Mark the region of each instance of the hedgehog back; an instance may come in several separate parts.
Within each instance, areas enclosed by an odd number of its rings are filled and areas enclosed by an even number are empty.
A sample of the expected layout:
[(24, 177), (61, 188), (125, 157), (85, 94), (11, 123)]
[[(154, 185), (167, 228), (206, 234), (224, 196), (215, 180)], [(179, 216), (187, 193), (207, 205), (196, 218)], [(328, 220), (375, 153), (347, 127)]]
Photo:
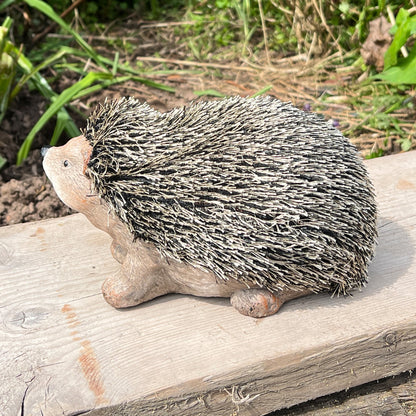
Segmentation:
[(84, 134), (93, 149), (86, 173), (92, 180), (96, 191), (129, 228), (135, 237), (154, 244), (162, 255), (214, 272), (219, 279), (237, 279), (250, 285), (255, 284), (272, 290), (309, 288), (315, 291), (329, 290), (343, 293), (366, 282), (368, 261), (373, 257), (376, 234), (376, 210), (373, 189), (364, 166), (354, 146), (337, 130), (315, 114), (302, 112), (291, 105), (268, 97), (250, 99), (235, 97), (219, 101), (197, 103), (165, 113), (160, 113), (131, 98), (106, 103), (94, 112), (88, 121)]

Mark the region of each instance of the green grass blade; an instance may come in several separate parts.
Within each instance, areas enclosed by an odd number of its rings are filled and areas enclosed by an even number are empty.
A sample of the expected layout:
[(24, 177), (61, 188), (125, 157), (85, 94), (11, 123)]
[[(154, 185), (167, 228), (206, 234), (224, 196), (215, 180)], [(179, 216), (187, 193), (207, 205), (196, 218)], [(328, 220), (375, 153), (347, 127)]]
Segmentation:
[(137, 82), (139, 82), (150, 87), (159, 89), (165, 91), (173, 93), (175, 92), (175, 88), (156, 82), (145, 78), (133, 76), (131, 79)]
[(210, 96), (224, 98), (226, 95), (216, 90), (212, 89), (209, 89), (205, 90), (196, 90), (192, 92), (197, 96)]
[(255, 98), (256, 97), (264, 94), (269, 91), (269, 90), (273, 88), (273, 86), (272, 85), (268, 85), (251, 96), (251, 98)]
[(113, 63), (112, 72), (113, 76), (117, 76), (116, 75), (118, 71), (119, 57), (119, 53), (118, 50), (115, 54), (114, 62)]
[(7, 161), (7, 159), (6, 159), (0, 155), (0, 170), (6, 165)]
[(67, 54), (65, 50), (60, 50), (55, 54), (45, 60), (39, 65), (37, 67), (33, 67), (29, 68), (26, 64), (26, 66), (29, 71), (25, 71), (26, 73), (19, 81), (16, 85), (11, 94), (11, 100), (15, 97), (26, 82), (37, 74), (41, 70), (45, 67), (49, 66), (54, 62), (60, 59)]
[[(31, 74), (31, 79), (35, 86), (38, 91), (47, 99), (52, 100), (59, 95), (53, 91), (53, 90), (49, 84), (46, 80), (39, 72), (35, 72), (32, 64), (27, 58), (24, 54), (20, 54), (17, 62), (22, 71), (27, 74)], [(65, 126), (65, 131), (71, 136), (75, 136), (79, 134), (79, 130), (67, 112), (65, 108), (61, 108), (59, 111), (66, 114), (68, 121)], [(71, 48), (62, 48), (60, 52), (63, 54), (67, 54), (71, 53)], [(15, 53), (19, 51), (14, 45), (12, 45)], [(49, 58), (52, 59), (53, 57)]]
[[(57, 115), (57, 119), (55, 127), (50, 144), (52, 146), (56, 145), (62, 133), (65, 129), (66, 125), (69, 120), (71, 120), (67, 112), (58, 111)], [(79, 130), (74, 136), (80, 134)]]
[[(153, 82), (139, 76), (143, 75), (143, 71), (139, 70), (135, 70), (127, 65), (122, 65), (118, 64), (117, 68), (120, 73), (125, 73), (135, 75), (137, 81), (153, 87), (171, 92), (175, 92), (173, 88), (160, 83)], [(200, 73), (200, 71), (165, 70), (163, 71), (151, 71), (152, 74), (160, 74), (164, 75), (169, 74), (177, 74)], [(109, 66), (113, 66), (115, 62), (105, 57), (101, 57), (103, 63), (107, 64)], [(146, 82), (150, 82), (147, 84)]]
[(11, 5), (11, 4), (15, 2), (15, 0), (4, 0), (0, 6), (0, 11), (1, 11)]
[[(18, 60), (18, 65), (24, 73), (28, 74), (33, 73), (31, 78), (34, 83), (36, 87), (43, 96), (50, 99), (57, 95), (52, 89), (46, 80), (37, 71), (36, 74), (33, 70), (33, 66), (29, 59), (23, 54), (20, 54)], [(18, 49), (14, 46), (15, 50)]]
[(8, 15), (0, 27), (0, 52), (4, 52), (5, 45), (7, 41), (7, 37), (8, 33), (13, 21)]
[(84, 78), (65, 90), (54, 100), (50, 106), (37, 122), (28, 135), (19, 150), (17, 160), (17, 165), (21, 164), (28, 154), (35, 136), (43, 127), (61, 108), (72, 100), (74, 96), (84, 89), (89, 87), (93, 83), (102, 80), (108, 79), (112, 77), (112, 75), (107, 73), (99, 73), (91, 72)]
[(13, 81), (14, 81), (16, 70), (16, 65), (14, 59), (8, 53), (0, 51), (0, 124), (4, 116), (7, 109), (10, 98), (10, 93)]
[(0, 29), (0, 123), (1, 123), (5, 115), (9, 105), (12, 86), (14, 82), (16, 74), (16, 57), (18, 54), (13, 53), (12, 49), (14, 46), (8, 39), (8, 33), (13, 21), (10, 17), (6, 17)]
[(122, 76), (124, 77), (119, 77), (108, 80), (104, 80), (103, 82), (98, 85), (94, 85), (84, 89), (77, 94), (73, 97), (73, 100), (78, 99), (84, 96), (88, 95), (92, 93), (108, 87), (109, 86), (119, 83), (122, 83), (132, 79), (134, 77), (130, 76)]
[(101, 58), (87, 42), (75, 31), (46, 3), (40, 0), (24, 0), (25, 3), (34, 8), (35, 8), (46, 15), (55, 22), (63, 29), (68, 32), (74, 37), (77, 42), (98, 65), (104, 69), (107, 70), (106, 66), (102, 62)]
[(122, 83), (131, 80), (142, 83), (149, 86), (156, 88), (162, 89), (168, 92), (175, 92), (174, 88), (145, 79), (140, 77), (136, 77), (129, 75), (118, 77), (112, 79), (103, 81), (100, 85), (94, 85), (85, 89), (81, 91), (73, 97), (74, 100), (90, 94), (118, 83)]

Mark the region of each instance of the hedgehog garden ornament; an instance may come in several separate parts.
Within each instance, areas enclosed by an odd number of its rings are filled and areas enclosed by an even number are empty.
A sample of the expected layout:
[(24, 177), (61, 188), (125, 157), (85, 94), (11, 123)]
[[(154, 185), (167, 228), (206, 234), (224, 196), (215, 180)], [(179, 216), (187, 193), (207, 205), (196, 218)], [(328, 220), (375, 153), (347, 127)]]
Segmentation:
[(178, 293), (209, 297), (230, 297), (232, 305), (243, 314), (255, 317), (271, 315), (287, 300), (311, 293), (325, 291), (343, 294), (367, 282), (367, 265), (373, 256), (376, 234), (376, 207), (373, 189), (366, 170), (354, 146), (335, 128), (315, 114), (303, 112), (291, 105), (269, 97), (247, 98), (235, 97), (218, 101), (196, 103), (163, 114), (129, 97), (106, 103), (93, 112), (82, 135), (70, 140), (65, 146), (43, 149), (44, 168), (58, 195), (66, 205), (86, 215), (90, 222), (113, 237), (111, 248), (113, 256), (121, 265), (119, 272), (105, 281), (101, 290), (107, 302), (118, 308), (133, 306), (168, 293)]

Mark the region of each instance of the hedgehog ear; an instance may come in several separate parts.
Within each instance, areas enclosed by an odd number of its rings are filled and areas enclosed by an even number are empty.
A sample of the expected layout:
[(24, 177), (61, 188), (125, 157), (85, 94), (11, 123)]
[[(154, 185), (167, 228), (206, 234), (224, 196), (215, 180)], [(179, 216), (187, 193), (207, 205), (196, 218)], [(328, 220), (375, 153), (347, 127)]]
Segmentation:
[(88, 150), (84, 150), (80, 153), (82, 153), (83, 161), (83, 168), (82, 172), (84, 176), (86, 171), (86, 170), (88, 166), (88, 162), (89, 163), (92, 151), (92, 149)]

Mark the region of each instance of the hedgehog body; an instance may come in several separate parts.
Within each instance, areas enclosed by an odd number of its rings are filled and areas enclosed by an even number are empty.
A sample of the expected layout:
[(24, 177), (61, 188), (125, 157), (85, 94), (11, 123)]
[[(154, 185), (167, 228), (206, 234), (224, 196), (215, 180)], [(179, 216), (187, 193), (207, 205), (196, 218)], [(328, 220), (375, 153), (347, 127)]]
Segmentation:
[(354, 146), (336, 129), (317, 115), (303, 112), (290, 104), (269, 97), (247, 98), (236, 97), (217, 101), (195, 103), (163, 114), (131, 98), (105, 103), (92, 114), (83, 133), (92, 148), (86, 172), (98, 194), (127, 226), (136, 239), (152, 243), (162, 255), (214, 273), (220, 281), (233, 279), (273, 291), (288, 289), (346, 293), (350, 289), (363, 285), (367, 279), (367, 266), (373, 255), (376, 236), (376, 207), (373, 189), (364, 165)]

